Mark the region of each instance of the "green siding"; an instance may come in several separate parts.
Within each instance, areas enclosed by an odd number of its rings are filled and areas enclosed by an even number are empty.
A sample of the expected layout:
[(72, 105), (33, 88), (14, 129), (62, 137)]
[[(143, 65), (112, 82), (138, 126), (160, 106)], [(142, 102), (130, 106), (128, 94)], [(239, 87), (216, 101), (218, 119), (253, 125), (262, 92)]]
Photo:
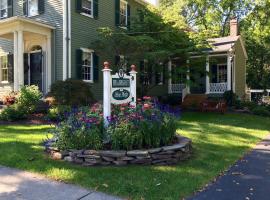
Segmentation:
[(246, 90), (246, 60), (243, 49), (242, 48), (240, 40), (238, 40), (235, 47), (235, 55), (236, 53), (235, 62), (235, 92), (238, 97), (242, 98), (245, 96)]
[[(76, 76), (76, 50), (80, 48), (87, 48), (95, 50), (91, 46), (92, 42), (94, 42), (97, 38), (97, 29), (101, 27), (105, 27), (116, 28), (115, 23), (115, 0), (99, 0), (99, 11), (97, 19), (82, 15), (76, 11), (76, 1), (72, 1), (71, 10), (71, 16), (72, 20), (71, 29), (71, 42), (72, 50), (71, 55), (72, 61), (71, 66), (72, 64), (72, 77), (75, 78)], [(102, 73), (99, 73), (99, 80), (94, 82), (92, 85), (94, 95), (96, 99), (101, 100), (103, 95), (102, 93), (103, 89)], [(127, 1), (131, 7), (131, 17), (136, 15), (137, 9), (142, 6), (142, 5), (132, 0)], [(106, 58), (101, 56), (99, 57), (99, 61), (100, 71), (102, 70), (102, 66), (104, 61), (108, 61), (113, 65), (115, 56), (113, 53), (110, 57)], [(139, 61), (138, 62), (134, 62), (131, 64), (136, 64), (138, 67)]]

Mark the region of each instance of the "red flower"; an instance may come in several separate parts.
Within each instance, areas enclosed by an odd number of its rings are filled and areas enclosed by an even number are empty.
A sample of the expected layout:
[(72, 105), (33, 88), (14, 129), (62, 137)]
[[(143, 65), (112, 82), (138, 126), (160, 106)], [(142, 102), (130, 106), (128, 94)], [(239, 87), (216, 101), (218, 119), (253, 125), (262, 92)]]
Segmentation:
[(151, 97), (149, 96), (144, 96), (143, 99), (146, 100), (151, 100)]
[(151, 105), (147, 103), (146, 102), (143, 106), (144, 109), (147, 110), (151, 109)]

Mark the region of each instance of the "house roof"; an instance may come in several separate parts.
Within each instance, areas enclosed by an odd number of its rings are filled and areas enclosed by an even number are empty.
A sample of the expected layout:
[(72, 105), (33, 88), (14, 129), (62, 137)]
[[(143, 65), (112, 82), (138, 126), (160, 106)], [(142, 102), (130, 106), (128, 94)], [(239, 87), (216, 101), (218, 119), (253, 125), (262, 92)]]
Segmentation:
[(207, 52), (211, 53), (215, 53), (228, 52), (233, 49), (237, 41), (240, 41), (242, 48), (244, 52), (246, 58), (247, 58), (247, 54), (244, 43), (243, 42), (242, 38), (239, 34), (239, 36), (230, 36), (217, 38), (213, 38), (208, 40), (209, 42), (212, 46), (211, 48), (207, 49)]

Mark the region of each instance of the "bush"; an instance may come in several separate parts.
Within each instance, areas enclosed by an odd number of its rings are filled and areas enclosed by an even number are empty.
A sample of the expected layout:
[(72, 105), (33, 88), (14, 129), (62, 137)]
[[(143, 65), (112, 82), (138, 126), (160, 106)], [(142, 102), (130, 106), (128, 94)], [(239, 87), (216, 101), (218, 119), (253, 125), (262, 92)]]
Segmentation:
[(103, 127), (102, 105), (96, 104), (90, 108), (86, 107), (75, 109), (68, 113), (65, 113), (64, 117), (64, 121), (61, 122), (53, 132), (54, 138), (56, 141), (56, 146), (62, 150), (71, 149), (101, 149), (128, 150), (146, 148), (153, 148), (171, 144), (175, 136), (177, 125), (176, 115), (179, 115), (179, 111), (173, 110), (166, 106), (150, 103), (148, 98), (147, 102), (142, 102), (135, 108), (128, 105), (113, 106), (112, 116), (109, 120), (109, 126), (105, 131)]
[(16, 101), (17, 93), (13, 92), (10, 92), (9, 94), (3, 97), (3, 104), (9, 106), (9, 105), (13, 105)]
[(270, 111), (266, 108), (268, 107), (262, 106), (258, 106), (254, 108), (253, 107), (252, 113), (256, 115), (267, 117), (270, 117)]
[(94, 99), (91, 90), (90, 84), (87, 83), (81, 80), (73, 80), (69, 79), (65, 81), (58, 81), (51, 85), (51, 91), (49, 95), (55, 100), (54, 104), (59, 105), (81, 106), (85, 106), (93, 103)]
[(34, 112), (36, 108), (38, 103), (42, 97), (43, 96), (41, 92), (39, 90), (38, 86), (33, 85), (31, 86), (23, 86), (20, 91), (17, 99), (16, 100), (16, 104), (24, 108), (28, 115)]
[(239, 104), (239, 102), (235, 93), (232, 92), (234, 91), (226, 91), (225, 93), (224, 91), (223, 97), (226, 102), (228, 106), (233, 106)]
[(71, 106), (60, 105), (56, 105), (54, 106), (53, 106), (48, 110), (47, 119), (53, 121), (61, 121), (65, 119), (65, 113), (67, 113), (71, 112), (72, 109)]
[(21, 106), (17, 104), (12, 104), (14, 105), (9, 106), (2, 111), (0, 115), (0, 119), (4, 121), (15, 121), (25, 119), (27, 118), (27, 113), (24, 107)]
[(21, 120), (27, 118), (28, 115), (34, 112), (38, 103), (42, 96), (42, 94), (39, 90), (37, 86), (23, 86), (19, 92), (16, 100), (14, 105), (9, 106), (2, 111), (0, 115), (0, 119), (6, 121), (12, 121)]

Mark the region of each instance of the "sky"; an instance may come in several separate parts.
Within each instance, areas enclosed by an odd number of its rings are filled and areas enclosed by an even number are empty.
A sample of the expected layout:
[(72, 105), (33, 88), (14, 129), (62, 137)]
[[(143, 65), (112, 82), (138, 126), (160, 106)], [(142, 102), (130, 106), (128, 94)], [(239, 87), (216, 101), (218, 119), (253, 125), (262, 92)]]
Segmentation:
[(155, 5), (156, 4), (156, 0), (145, 0)]

